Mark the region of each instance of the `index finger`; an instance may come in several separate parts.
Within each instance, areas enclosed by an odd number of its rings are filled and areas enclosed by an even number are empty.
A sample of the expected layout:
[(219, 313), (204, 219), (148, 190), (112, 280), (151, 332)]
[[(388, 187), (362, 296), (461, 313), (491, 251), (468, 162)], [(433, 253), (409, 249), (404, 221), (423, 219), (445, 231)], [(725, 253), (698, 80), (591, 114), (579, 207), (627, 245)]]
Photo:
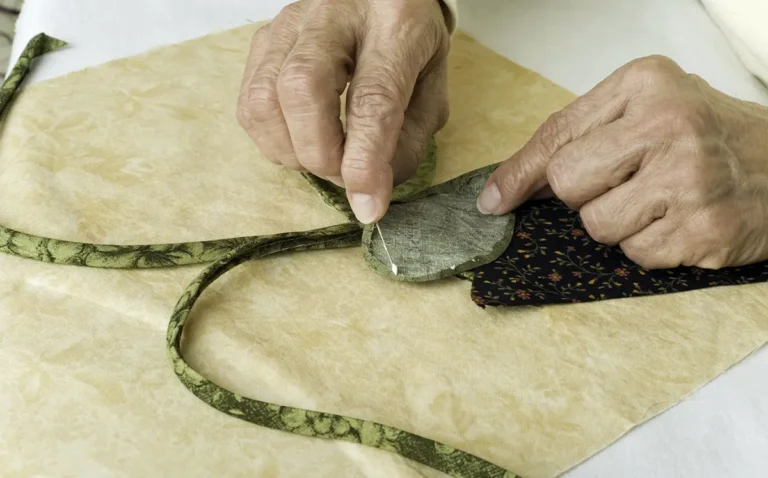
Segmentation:
[(354, 27), (337, 8), (328, 12), (310, 10), (308, 20), (291, 52), (285, 61), (278, 83), (278, 96), (298, 160), (305, 169), (314, 174), (340, 183), (341, 165), (344, 142), (343, 129), (340, 117), (340, 96), (346, 87), (348, 74), (352, 64), (351, 54), (355, 51)]
[(393, 189), (393, 172), (391, 164), (395, 154), (406, 111), (420, 70), (405, 60), (391, 59), (391, 53), (397, 46), (379, 49), (369, 48), (360, 55), (361, 60), (349, 88), (347, 106), (347, 135), (342, 163), (342, 175), (353, 211), (359, 221), (367, 224), (378, 221), (387, 210)]
[(547, 186), (547, 167), (551, 159), (559, 150), (572, 141), (585, 135), (599, 126), (613, 122), (623, 115), (627, 102), (627, 95), (615, 89), (617, 82), (615, 78), (609, 77), (587, 93), (577, 99), (560, 111), (553, 114), (540, 126), (528, 142), (516, 153), (507, 160), (492, 174), (478, 198), (477, 207), (482, 214), (504, 215), (514, 209), (538, 191)]

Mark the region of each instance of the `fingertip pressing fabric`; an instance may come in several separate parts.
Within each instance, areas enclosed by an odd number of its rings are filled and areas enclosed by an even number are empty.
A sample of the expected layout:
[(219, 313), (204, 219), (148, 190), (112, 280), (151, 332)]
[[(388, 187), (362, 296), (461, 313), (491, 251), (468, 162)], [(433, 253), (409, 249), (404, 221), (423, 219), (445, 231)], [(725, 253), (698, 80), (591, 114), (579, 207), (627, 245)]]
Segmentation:
[[(431, 138), (414, 175), (407, 181), (394, 188), (392, 194), (392, 200), (396, 201), (406, 199), (419, 193), (431, 186), (435, 176), (437, 160), (437, 148), (435, 139)], [(343, 213), (349, 220), (356, 221), (347, 197), (346, 190), (326, 180), (309, 173), (302, 173), (303, 177), (315, 188), (326, 204)]]

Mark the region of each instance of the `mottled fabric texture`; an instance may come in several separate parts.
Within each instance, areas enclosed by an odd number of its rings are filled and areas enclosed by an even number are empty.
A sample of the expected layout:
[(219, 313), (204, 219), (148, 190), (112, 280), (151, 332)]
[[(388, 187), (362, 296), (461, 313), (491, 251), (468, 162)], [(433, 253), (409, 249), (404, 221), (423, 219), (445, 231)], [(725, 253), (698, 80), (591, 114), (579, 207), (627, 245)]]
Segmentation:
[(747, 266), (712, 270), (688, 267), (660, 270), (646, 270), (629, 260), (618, 246), (606, 246), (592, 239), (586, 232), (578, 213), (557, 200), (527, 202), (517, 210), (518, 219), (513, 240), (505, 252), (495, 260), (473, 271), (472, 298), (479, 306), (520, 305), (534, 305), (583, 302), (681, 292), (710, 287), (745, 284), (768, 281), (768, 261)]
[(395, 453), (457, 478), (517, 478), (516, 474), (475, 456), (441, 443), (389, 426), (356, 418), (275, 404), (240, 396), (210, 381), (189, 365), (182, 355), (181, 344), (183, 332), (192, 308), (204, 290), (215, 280), (233, 268), (249, 260), (258, 259), (276, 253), (347, 247), (359, 244), (359, 230), (353, 225), (329, 228), (311, 233), (286, 234), (278, 238), (254, 242), (226, 259), (216, 262), (201, 273), (188, 287), (174, 309), (168, 329), (168, 352), (176, 374), (184, 385), (205, 403), (229, 415), (255, 424), (304, 436), (356, 443)]
[[(680, 400), (767, 341), (766, 283), (553, 307), (478, 308), (468, 297), (469, 283), (455, 279), (416, 284), (393, 281), (372, 272), (355, 247), (273, 255), (240, 264), (208, 286), (192, 307), (181, 335), (180, 354), (190, 369), (233, 394), (210, 402), (223, 407), (238, 397), (282, 405), (279, 426), (328, 433), (328, 415), (353, 417), (410, 432), (532, 478), (556, 476)], [(326, 205), (304, 178), (266, 162), (236, 122), (235, 105), (255, 25), (248, 25), (54, 78), (21, 91), (3, 124), (0, 148), (0, 224), (18, 231), (80, 243), (111, 244), (169, 244), (341, 227), (348, 218)], [(68, 267), (0, 253), (0, 408), (0, 460), (3, 477), (128, 475), (157, 476), (436, 478), (445, 474), (392, 453), (338, 440), (321, 440), (252, 425), (202, 403), (180, 382), (169, 364), (165, 343), (170, 313), (205, 266), (116, 269)], [(490, 51), (462, 33), (456, 33), (448, 61), (452, 120), (436, 137), (439, 154), (433, 185), (487, 165), (498, 163), (520, 148), (546, 118), (575, 98), (571, 93)], [(359, 439), (387, 443), (391, 435), (371, 426)], [(344, 420), (331, 419), (344, 434)]]
[[(373, 269), (389, 278), (411, 282), (423, 282), (457, 275), (483, 265), (497, 258), (509, 246), (514, 226), (514, 214), (499, 216), (484, 216), (476, 208), (476, 198), (490, 175), (498, 167), (494, 165), (467, 174), (429, 190), (408, 200), (394, 202), (376, 227), (372, 225), (366, 226), (363, 235), (363, 249), (366, 259)], [(391, 263), (396, 265), (396, 275)]]
[[(378, 423), (355, 418), (292, 407), (242, 397), (208, 380), (186, 362), (181, 351), (183, 329), (192, 307), (205, 288), (227, 271), (244, 262), (279, 253), (354, 247), (360, 244), (362, 229), (356, 222), (313, 231), (285, 233), (268, 236), (162, 245), (109, 245), (80, 243), (40, 237), (0, 227), (0, 252), (45, 262), (103, 268), (143, 268), (177, 266), (217, 260), (186, 288), (171, 317), (167, 335), (168, 356), (180, 381), (205, 403), (231, 416), (259, 425), (304, 436), (353, 442), (392, 452), (453, 476), (471, 478), (516, 478), (516, 474), (465, 452), (420, 436)], [(399, 194), (407, 197), (422, 192), (419, 201), (426, 201), (435, 194), (449, 202), (451, 196), (461, 197), (467, 183), (475, 186), (477, 176), (488, 177), (479, 173), (452, 181), (455, 187), (436, 186), (434, 191), (421, 191), (428, 186), (434, 174), (435, 153), (433, 144), (413, 180), (399, 190)], [(65, 43), (42, 34), (30, 41), (9, 78), (0, 89), (0, 110), (5, 109), (30, 66), (30, 59), (58, 48)], [(324, 195), (325, 201), (343, 212), (348, 212), (340, 201), (331, 201)], [(497, 255), (504, 249), (495, 246)]]

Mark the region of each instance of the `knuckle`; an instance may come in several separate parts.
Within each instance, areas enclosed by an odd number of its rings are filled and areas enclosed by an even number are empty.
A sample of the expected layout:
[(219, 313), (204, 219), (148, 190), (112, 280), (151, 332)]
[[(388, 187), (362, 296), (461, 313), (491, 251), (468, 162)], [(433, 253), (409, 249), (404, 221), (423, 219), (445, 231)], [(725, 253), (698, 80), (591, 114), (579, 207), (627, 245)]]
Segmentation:
[(301, 6), (299, 1), (288, 4), (279, 11), (277, 18), (278, 17), (292, 17), (301, 13)]
[(674, 141), (681, 140), (688, 142), (703, 142), (708, 135), (712, 119), (710, 113), (698, 104), (682, 99), (668, 101), (662, 105), (658, 105), (654, 111), (654, 119), (648, 122), (648, 132), (662, 135), (665, 139)]
[(313, 60), (300, 57), (294, 57), (285, 65), (277, 78), (277, 92), (280, 97), (295, 100), (302, 100), (310, 96), (314, 90), (319, 74), (318, 67)]
[(710, 120), (708, 113), (695, 105), (681, 101), (664, 111), (664, 118), (670, 125), (673, 133), (676, 137), (683, 138), (687, 138), (698, 144), (702, 143), (705, 139), (709, 130)]
[(386, 177), (386, 172), (382, 169), (385, 167), (391, 170), (388, 164), (371, 161), (362, 156), (357, 155), (345, 157), (341, 169), (341, 174), (349, 189), (369, 189), (374, 186), (380, 184)]
[(390, 87), (379, 81), (365, 83), (364, 86), (358, 87), (351, 99), (348, 105), (348, 114), (357, 119), (387, 120), (391, 119), (396, 120), (401, 123), (404, 119), (405, 111), (399, 99), (399, 95)]
[(253, 127), (253, 119), (250, 113), (250, 111), (246, 103), (241, 99), (238, 102), (236, 109), (236, 118), (238, 123), (242, 128), (247, 130)]
[(670, 175), (669, 181), (673, 182), (671, 185), (685, 204), (694, 208), (707, 207), (730, 195), (738, 184), (738, 178), (733, 175), (728, 165), (712, 164), (696, 154), (692, 154), (690, 159), (684, 159), (676, 164), (674, 173)]
[(369, 161), (360, 156), (355, 155), (350, 157), (345, 158), (342, 167), (342, 174), (353, 174), (358, 177), (362, 175), (367, 175), (370, 173), (371, 165)]
[(252, 46), (261, 45), (268, 37), (270, 33), (272, 24), (271, 23), (261, 27), (256, 31), (252, 37)]
[(499, 188), (502, 197), (510, 197), (519, 193), (521, 181), (522, 183), (523, 173), (519, 165), (519, 161), (514, 163), (510, 163), (510, 167), (498, 170), (494, 175), (496, 175), (496, 183)]
[(243, 128), (250, 129), (260, 124), (274, 120), (280, 113), (280, 108), (278, 99), (274, 88), (256, 82), (255, 84), (248, 86), (245, 93), (238, 104), (237, 111), (237, 118), (239, 123)]
[(550, 156), (559, 150), (563, 144), (567, 143), (570, 138), (570, 126), (566, 113), (559, 111), (550, 115), (551, 116), (541, 125), (537, 139), (538, 144), (545, 155)]
[(663, 84), (671, 78), (679, 75), (682, 71), (680, 67), (671, 59), (662, 55), (651, 55), (634, 60), (626, 65), (626, 73), (631, 79), (652, 85), (656, 85)]

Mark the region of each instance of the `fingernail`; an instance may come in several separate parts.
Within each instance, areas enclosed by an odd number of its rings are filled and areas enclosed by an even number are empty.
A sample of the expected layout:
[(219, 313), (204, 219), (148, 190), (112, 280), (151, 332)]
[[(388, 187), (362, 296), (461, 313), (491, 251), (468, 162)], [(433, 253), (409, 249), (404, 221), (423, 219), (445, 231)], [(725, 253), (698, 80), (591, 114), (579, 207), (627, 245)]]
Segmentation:
[(501, 202), (501, 195), (498, 187), (494, 182), (484, 188), (480, 194), (477, 201), (477, 209), (483, 214), (487, 215), (492, 213), (497, 210)]
[(326, 178), (329, 181), (340, 187), (344, 187), (344, 183), (342, 177), (340, 176), (330, 176)]
[(372, 195), (356, 193), (351, 195), (350, 200), (350, 204), (355, 215), (360, 222), (364, 224), (370, 224), (376, 219), (377, 209), (376, 202)]

